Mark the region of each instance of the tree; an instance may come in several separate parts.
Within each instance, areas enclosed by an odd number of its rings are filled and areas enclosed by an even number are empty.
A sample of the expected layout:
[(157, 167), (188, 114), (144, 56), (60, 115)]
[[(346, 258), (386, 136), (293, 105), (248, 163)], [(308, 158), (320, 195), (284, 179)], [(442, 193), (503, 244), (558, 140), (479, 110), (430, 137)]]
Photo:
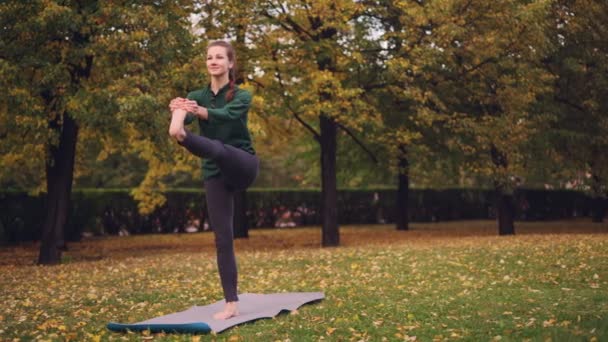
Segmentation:
[(434, 8), (425, 2), (411, 1), (407, 2), (388, 0), (366, 1), (367, 6), (366, 17), (372, 27), (377, 26), (376, 32), (382, 32), (381, 39), (367, 41), (367, 50), (373, 53), (367, 55), (370, 60), (363, 65), (370, 80), (364, 86), (370, 97), (375, 98), (374, 105), (382, 115), (384, 127), (375, 133), (376, 141), (385, 148), (388, 158), (382, 163), (392, 169), (397, 176), (396, 217), (396, 230), (408, 230), (408, 203), (410, 183), (411, 158), (410, 153), (412, 149), (425, 150), (424, 155), (428, 155), (428, 145), (437, 144), (439, 132), (430, 130), (435, 120), (433, 111), (424, 110), (426, 106), (419, 100), (422, 98), (421, 87), (417, 84), (421, 79), (416, 71), (420, 63), (417, 59), (416, 52), (421, 50), (421, 46), (432, 43), (427, 31), (430, 25), (426, 8)]
[(561, 177), (568, 181), (570, 186), (589, 192), (595, 198), (593, 218), (593, 222), (602, 222), (607, 210), (608, 182), (608, 157), (605, 152), (608, 148), (608, 97), (606, 93), (608, 86), (608, 4), (604, 2), (581, 0), (561, 0), (555, 2), (553, 9), (552, 37), (558, 49), (555, 54), (546, 60), (547, 68), (556, 76), (555, 90), (551, 99), (555, 104), (555, 116), (549, 128), (550, 136), (548, 150), (554, 152), (555, 162), (560, 166)]
[(541, 61), (551, 48), (546, 35), (547, 3), (543, 1), (528, 2), (513, 0), (489, 4), (466, 0), (434, 2), (424, 9), (427, 14), (426, 42), (413, 51), (418, 62), (412, 70), (420, 81), (417, 100), (420, 109), (444, 117), (440, 119), (453, 134), (446, 146), (459, 149), (467, 158), (466, 162), (470, 171), (488, 178), (495, 191), (499, 235), (514, 234), (514, 213), (513, 192), (525, 170), (522, 162), (526, 144), (537, 131), (541, 117), (530, 111), (538, 96), (548, 92), (551, 78), (541, 65)]
[[(101, 132), (112, 139), (112, 143), (123, 142), (130, 149), (137, 150), (142, 158), (153, 164), (156, 174), (149, 172), (134, 196), (140, 199), (150, 194), (160, 178), (171, 171), (169, 149), (165, 148), (165, 154), (159, 154), (155, 146), (167, 146), (167, 134), (155, 134), (166, 131), (166, 117), (157, 113), (167, 113), (166, 104), (175, 90), (172, 77), (187, 59), (191, 40), (188, 28), (189, 1), (158, 1), (148, 4), (126, 2), (70, 1), (65, 2), (49, 1), (7, 1), (0, 4), (0, 26), (2, 30), (0, 45), (0, 70), (4, 91), (0, 98), (0, 116), (5, 124), (2, 148), (13, 159), (3, 158), (2, 163), (18, 162), (35, 145), (37, 150), (47, 151), (43, 158), (46, 172), (47, 212), (42, 231), (42, 240), (38, 262), (42, 264), (55, 264), (61, 261), (61, 248), (65, 248), (64, 229), (68, 216), (77, 142), (80, 130), (85, 128)], [(150, 196), (152, 202), (148, 209), (163, 200)]]
[(364, 124), (377, 121), (368, 105), (360, 99), (361, 88), (348, 82), (352, 63), (361, 61), (354, 37), (354, 21), (361, 12), (362, 6), (352, 1), (269, 1), (261, 4), (260, 13), (268, 22), (254, 40), (259, 51), (260, 61), (259, 67), (262, 73), (257, 79), (266, 97), (275, 101), (263, 109), (282, 115), (291, 115), (314, 137), (320, 147), (322, 201), (321, 205), (322, 221), (322, 246), (339, 246), (339, 233), (337, 221), (337, 192), (336, 169), (337, 133), (339, 128), (354, 138), (353, 130), (360, 129)]

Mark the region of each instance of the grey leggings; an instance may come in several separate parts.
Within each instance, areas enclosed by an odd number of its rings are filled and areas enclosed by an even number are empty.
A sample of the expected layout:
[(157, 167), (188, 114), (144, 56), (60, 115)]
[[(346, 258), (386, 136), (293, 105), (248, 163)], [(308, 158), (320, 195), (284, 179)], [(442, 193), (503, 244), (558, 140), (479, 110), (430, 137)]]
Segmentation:
[(259, 165), (258, 157), (243, 150), (203, 136), (196, 135), (186, 131), (186, 137), (180, 144), (192, 153), (202, 158), (208, 158), (214, 161), (220, 170), (220, 176), (205, 180), (206, 199), (209, 216), (210, 225), (214, 231), (217, 254), (217, 261), (220, 278), (226, 302), (233, 301), (238, 301), (237, 290), (237, 267), (233, 242), (234, 192), (244, 190), (251, 185), (257, 176)]

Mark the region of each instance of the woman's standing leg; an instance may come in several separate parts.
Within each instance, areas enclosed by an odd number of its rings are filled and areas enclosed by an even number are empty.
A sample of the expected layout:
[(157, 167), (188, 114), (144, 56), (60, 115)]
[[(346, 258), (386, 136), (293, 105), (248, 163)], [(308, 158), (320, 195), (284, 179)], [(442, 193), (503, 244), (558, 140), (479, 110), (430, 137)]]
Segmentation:
[(178, 143), (197, 156), (215, 161), (220, 169), (221, 176), (209, 179), (205, 181), (207, 205), (209, 213), (209, 222), (214, 231), (217, 253), (218, 268), (226, 302), (225, 311), (214, 314), (214, 318), (222, 320), (239, 314), (236, 305), (238, 300), (237, 291), (237, 268), (233, 242), (234, 190), (243, 190), (249, 186), (257, 176), (259, 165), (259, 160), (256, 156), (232, 146), (226, 145), (219, 141), (196, 135), (184, 130), (183, 123), (186, 113), (182, 110), (175, 110), (173, 114), (170, 130), (170, 134), (177, 139)]
[[(228, 191), (221, 177), (215, 177), (205, 181), (206, 200), (209, 214), (209, 222), (214, 232), (217, 255), (217, 261), (220, 278), (225, 297), (226, 303), (238, 301), (237, 288), (237, 281), (238, 277), (236, 259), (234, 251), (233, 234), (233, 215), (234, 207), (233, 200), (234, 196), (232, 191)], [(225, 316), (231, 314), (231, 312), (224, 311)]]

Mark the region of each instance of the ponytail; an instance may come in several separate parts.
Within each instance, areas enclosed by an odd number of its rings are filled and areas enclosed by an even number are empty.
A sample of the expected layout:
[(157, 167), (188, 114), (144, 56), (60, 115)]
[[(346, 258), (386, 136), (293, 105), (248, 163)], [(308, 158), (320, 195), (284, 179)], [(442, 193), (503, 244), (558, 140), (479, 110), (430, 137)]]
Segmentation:
[(230, 102), (234, 97), (235, 89), (235, 85), (236, 79), (234, 70), (236, 66), (235, 64), (234, 67), (229, 70), (229, 89), (226, 95), (226, 103)]

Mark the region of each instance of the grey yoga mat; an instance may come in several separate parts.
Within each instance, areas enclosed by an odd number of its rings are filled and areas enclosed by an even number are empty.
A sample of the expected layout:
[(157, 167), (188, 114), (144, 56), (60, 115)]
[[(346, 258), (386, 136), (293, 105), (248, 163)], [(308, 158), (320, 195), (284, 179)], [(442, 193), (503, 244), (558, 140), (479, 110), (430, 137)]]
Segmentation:
[(110, 330), (120, 332), (149, 330), (153, 333), (159, 332), (172, 333), (208, 333), (212, 331), (217, 333), (239, 324), (263, 318), (272, 318), (284, 310), (291, 311), (296, 309), (302, 305), (311, 302), (322, 300), (324, 296), (324, 292), (294, 292), (290, 293), (257, 294), (251, 293), (239, 294), (238, 310), (240, 315), (224, 320), (215, 320), (212, 315), (224, 309), (225, 299), (205, 306), (194, 306), (184, 311), (174, 313), (131, 324), (123, 324), (111, 322), (106, 326)]

